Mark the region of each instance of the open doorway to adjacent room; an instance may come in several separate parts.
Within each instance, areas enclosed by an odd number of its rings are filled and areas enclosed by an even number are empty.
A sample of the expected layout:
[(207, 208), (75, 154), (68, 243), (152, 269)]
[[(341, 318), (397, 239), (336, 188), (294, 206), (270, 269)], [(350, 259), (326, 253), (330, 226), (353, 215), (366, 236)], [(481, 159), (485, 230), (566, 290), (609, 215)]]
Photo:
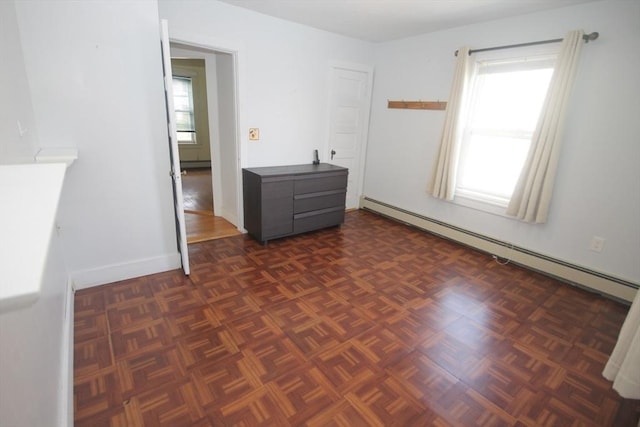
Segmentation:
[[(234, 78), (233, 55), (171, 43), (171, 55), (174, 99), (182, 180), (182, 187), (187, 239), (188, 244), (240, 234), (237, 225), (235, 195), (237, 188), (235, 169), (229, 167), (229, 160), (236, 158), (235, 121)], [(233, 125), (228, 124), (231, 115)]]
[(212, 173), (210, 168), (182, 168), (186, 173), (182, 176), (183, 195), (187, 237), (188, 244), (194, 243), (241, 234), (234, 225), (222, 217), (214, 215), (213, 203)]

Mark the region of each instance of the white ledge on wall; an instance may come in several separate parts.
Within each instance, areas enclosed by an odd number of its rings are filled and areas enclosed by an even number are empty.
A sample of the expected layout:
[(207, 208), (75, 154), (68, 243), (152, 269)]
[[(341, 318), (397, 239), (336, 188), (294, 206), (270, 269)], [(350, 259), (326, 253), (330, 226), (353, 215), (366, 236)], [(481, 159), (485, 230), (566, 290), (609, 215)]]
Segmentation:
[(11, 311), (31, 305), (37, 300), (40, 294), (50, 241), (54, 230), (55, 218), (66, 169), (66, 163), (53, 163), (49, 164), (0, 165), (0, 234), (2, 242), (0, 246), (0, 313)]
[(73, 148), (41, 148), (34, 157), (36, 163), (64, 163), (68, 168), (78, 157), (78, 153), (77, 149)]

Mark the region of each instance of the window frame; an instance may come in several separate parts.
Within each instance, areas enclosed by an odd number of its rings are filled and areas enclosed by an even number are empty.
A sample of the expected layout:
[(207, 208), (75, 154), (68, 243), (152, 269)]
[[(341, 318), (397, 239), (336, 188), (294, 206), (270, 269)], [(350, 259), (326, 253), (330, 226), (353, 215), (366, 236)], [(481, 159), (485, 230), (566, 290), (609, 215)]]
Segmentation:
[[(536, 61), (552, 63), (554, 69), (559, 49), (558, 45), (550, 44), (474, 53), (471, 65), (472, 69), (469, 79), (469, 85), (462, 114), (460, 143), (457, 162), (455, 195), (452, 203), (493, 214), (510, 218), (505, 212), (510, 199), (475, 191), (460, 186), (461, 165), (465, 151), (464, 145), (469, 141), (470, 133), (474, 132), (489, 135), (512, 137), (519, 139), (528, 139), (530, 147), (532, 137), (535, 130), (527, 131), (510, 129), (476, 128), (471, 127), (474, 109), (477, 108), (478, 100), (475, 85), (481, 63), (503, 62), (507, 64), (514, 63)], [(522, 67), (529, 70), (540, 69), (545, 67)]]
[[(189, 90), (188, 89), (189, 110), (180, 110), (176, 107), (177, 103), (175, 101), (175, 91), (174, 94), (174, 115), (176, 122), (176, 133), (178, 144), (185, 145), (198, 145), (196, 126), (195, 102), (193, 92), (193, 77), (186, 75), (174, 73), (172, 76), (172, 85), (174, 80), (180, 80), (189, 82), (188, 86)], [(177, 113), (188, 113), (191, 117), (192, 130), (177, 130)], [(192, 138), (186, 139), (180, 137), (185, 134), (190, 134)]]

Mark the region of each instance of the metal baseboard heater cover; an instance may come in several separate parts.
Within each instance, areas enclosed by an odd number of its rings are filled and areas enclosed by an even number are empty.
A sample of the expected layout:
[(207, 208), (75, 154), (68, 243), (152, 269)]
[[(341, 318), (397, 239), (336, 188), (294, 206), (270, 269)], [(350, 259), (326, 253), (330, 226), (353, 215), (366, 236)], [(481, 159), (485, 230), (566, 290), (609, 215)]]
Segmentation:
[(366, 197), (362, 197), (361, 202), (361, 208), (410, 225), (439, 236), (499, 257), (508, 259), (515, 264), (537, 271), (541, 273), (604, 295), (619, 300), (630, 303), (633, 299), (640, 285), (632, 282), (538, 253), (514, 245), (510, 243), (492, 238), (405, 210), (389, 204)]

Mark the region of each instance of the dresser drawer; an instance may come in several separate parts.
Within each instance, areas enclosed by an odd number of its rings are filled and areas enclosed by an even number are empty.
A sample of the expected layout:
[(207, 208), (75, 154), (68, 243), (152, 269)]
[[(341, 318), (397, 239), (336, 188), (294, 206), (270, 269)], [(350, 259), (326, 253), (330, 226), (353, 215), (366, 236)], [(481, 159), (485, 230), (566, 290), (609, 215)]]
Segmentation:
[(345, 203), (346, 189), (341, 189), (337, 190), (333, 190), (324, 192), (303, 194), (294, 196), (294, 213), (299, 213), (312, 211), (335, 207), (343, 207)]
[(294, 215), (294, 219), (293, 223), (294, 233), (301, 233), (341, 224), (344, 222), (345, 211), (344, 210), (344, 206), (326, 209)]
[(325, 174), (321, 175), (315, 174), (296, 177), (294, 183), (294, 195), (327, 191), (331, 190), (346, 189), (347, 185), (347, 173), (340, 173), (338, 174)]

